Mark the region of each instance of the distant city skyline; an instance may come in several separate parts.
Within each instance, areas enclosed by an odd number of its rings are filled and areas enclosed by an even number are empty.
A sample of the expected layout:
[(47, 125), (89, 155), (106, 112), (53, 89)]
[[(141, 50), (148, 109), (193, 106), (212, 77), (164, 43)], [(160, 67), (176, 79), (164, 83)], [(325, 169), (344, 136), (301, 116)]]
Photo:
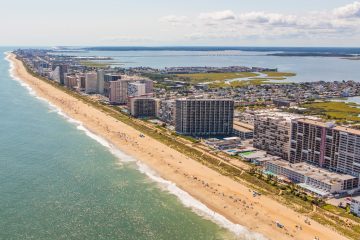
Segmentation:
[(292, 0), (264, 0), (244, 1), (222, 0), (172, 1), (158, 0), (150, 1), (140, 0), (136, 1), (124, 0), (120, 1), (112, 0), (104, 0), (100, 2), (80, 0), (76, 1), (65, 0), (55, 3), (43, 0), (26, 1), (15, 0), (1, 3), (0, 16), (2, 37), (0, 41), (0, 45), (13, 46), (170, 46), (212, 45), (221, 46), (321, 46), (360, 47), (360, 1), (348, 0), (311, 0), (298, 1)]

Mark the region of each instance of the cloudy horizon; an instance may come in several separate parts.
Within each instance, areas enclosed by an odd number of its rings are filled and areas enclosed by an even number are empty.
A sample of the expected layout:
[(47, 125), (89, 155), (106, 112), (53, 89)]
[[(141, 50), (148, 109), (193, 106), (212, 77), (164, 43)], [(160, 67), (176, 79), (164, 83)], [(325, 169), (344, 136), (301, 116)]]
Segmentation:
[(44, 0), (35, 0), (30, 3), (18, 0), (1, 4), (0, 17), (1, 24), (0, 29), (4, 34), (0, 40), (0, 45), (54, 45), (75, 46), (79, 45), (96, 46), (176, 46), (212, 45), (221, 46), (339, 46), (360, 47), (360, 1), (331, 0), (324, 4), (319, 0), (296, 2), (292, 0), (279, 0), (275, 1), (261, 0), (234, 2), (230, 0), (219, 1), (209, 0), (187, 1), (169, 3), (164, 0), (156, 0), (151, 3), (140, 0), (136, 3), (126, 0), (120, 2), (113, 0), (105, 0), (100, 3), (81, 0), (75, 3), (68, 0), (64, 0), (55, 4), (50, 4)]

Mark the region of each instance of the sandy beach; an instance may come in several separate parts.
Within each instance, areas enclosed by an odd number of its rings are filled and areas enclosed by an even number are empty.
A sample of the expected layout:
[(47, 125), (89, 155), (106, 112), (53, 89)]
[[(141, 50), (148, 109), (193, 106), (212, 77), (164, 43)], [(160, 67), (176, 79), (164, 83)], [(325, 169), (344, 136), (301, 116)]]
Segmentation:
[[(163, 178), (172, 182), (195, 198), (202, 202), (212, 210), (224, 216), (234, 223), (244, 226), (251, 231), (259, 233), (269, 239), (278, 240), (282, 239), (313, 240), (314, 236), (318, 236), (320, 240), (347, 239), (334, 231), (313, 221), (308, 225), (304, 223), (306, 217), (266, 196), (253, 197), (252, 193), (249, 188), (202, 165), (198, 162), (147, 136), (143, 138), (139, 136), (140, 132), (93, 107), (73, 97), (28, 73), (22, 63), (13, 54), (9, 54), (9, 58), (14, 64), (13, 74), (29, 85), (39, 96), (46, 99), (58, 107), (67, 115), (82, 122), (85, 127), (113, 144), (125, 153), (143, 162)], [(275, 221), (281, 222), (286, 228), (281, 229), (276, 226)], [(247, 235), (248, 239), (257, 239), (256, 236)], [(295, 226), (302, 226), (301, 231)]]

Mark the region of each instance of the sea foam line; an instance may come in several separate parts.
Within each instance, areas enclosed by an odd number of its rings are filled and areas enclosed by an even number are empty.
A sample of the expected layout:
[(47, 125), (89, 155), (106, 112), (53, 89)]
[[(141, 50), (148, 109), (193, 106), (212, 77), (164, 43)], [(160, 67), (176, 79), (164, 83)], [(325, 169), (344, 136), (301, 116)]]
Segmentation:
[(6, 52), (5, 60), (9, 62), (10, 66), (9, 73), (12, 79), (20, 83), (20, 85), (27, 89), (30, 95), (35, 97), (43, 102), (47, 103), (48, 107), (65, 119), (70, 123), (75, 125), (78, 130), (85, 132), (86, 135), (105, 147), (122, 162), (135, 162), (138, 170), (171, 194), (177, 197), (184, 206), (191, 209), (194, 212), (200, 216), (210, 220), (245, 240), (263, 240), (268, 239), (261, 234), (254, 232), (252, 232), (243, 226), (232, 222), (222, 215), (211, 210), (205, 205), (180, 188), (174, 183), (162, 178), (153, 170), (147, 165), (131, 156), (126, 154), (102, 137), (95, 134), (85, 127), (82, 122), (72, 118), (66, 114), (58, 107), (46, 99), (41, 97), (37, 96), (35, 91), (26, 83), (14, 74), (15, 67), (14, 63), (10, 59), (9, 52)]

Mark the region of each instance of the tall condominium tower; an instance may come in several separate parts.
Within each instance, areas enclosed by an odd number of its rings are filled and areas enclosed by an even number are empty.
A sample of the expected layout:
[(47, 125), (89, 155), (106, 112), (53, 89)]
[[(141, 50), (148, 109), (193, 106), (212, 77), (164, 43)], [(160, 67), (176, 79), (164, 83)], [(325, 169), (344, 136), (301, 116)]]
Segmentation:
[(315, 121), (307, 119), (298, 119), (292, 122), (292, 127), (290, 156), (289, 160), (293, 163), (302, 162), (307, 162), (335, 171), (348, 174), (359, 177), (360, 173), (360, 130), (353, 129), (319, 121)]
[(176, 99), (175, 118), (175, 128), (177, 133), (186, 135), (199, 136), (226, 135), (232, 134), (233, 130), (233, 124), (234, 100), (208, 99)]
[(291, 120), (300, 116), (292, 114), (280, 112), (262, 112), (255, 115), (254, 122), (254, 136), (253, 143), (254, 147), (264, 150), (270, 154), (275, 155), (287, 160), (289, 156), (291, 123)]

